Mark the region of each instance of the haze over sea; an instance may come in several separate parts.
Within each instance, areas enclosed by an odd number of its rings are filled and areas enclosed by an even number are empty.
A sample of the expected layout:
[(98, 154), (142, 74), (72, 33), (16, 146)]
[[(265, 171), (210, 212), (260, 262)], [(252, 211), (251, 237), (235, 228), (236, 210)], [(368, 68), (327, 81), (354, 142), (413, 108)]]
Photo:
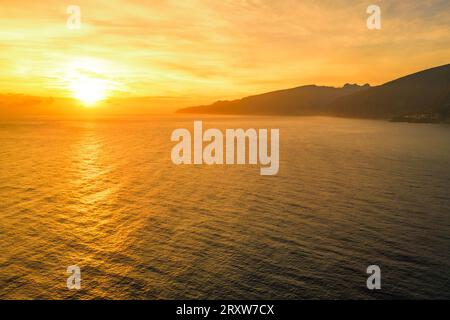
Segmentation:
[[(64, 298), (149, 299), (295, 299), (450, 298), (450, 126), (317, 117), (235, 117), (170, 116), (158, 117), (96, 120), (72, 120), (43, 119), (0, 121), (0, 299), (60, 299)], [(192, 129), (193, 120), (203, 120), (204, 128), (280, 128), (280, 173), (276, 176), (261, 177), (258, 166), (175, 166), (170, 159), (172, 130), (179, 128)], [(376, 264), (382, 268), (382, 290), (375, 292), (366, 289), (366, 267)], [(71, 264), (81, 266), (82, 288), (79, 292), (66, 289), (67, 269)]]

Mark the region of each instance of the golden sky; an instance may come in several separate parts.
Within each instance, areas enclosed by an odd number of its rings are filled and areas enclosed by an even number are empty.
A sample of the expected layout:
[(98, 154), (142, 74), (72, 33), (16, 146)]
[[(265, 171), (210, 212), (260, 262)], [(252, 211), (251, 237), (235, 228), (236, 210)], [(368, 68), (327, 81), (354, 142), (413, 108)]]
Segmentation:
[[(151, 0), (144, 1), (126, 0), (1, 0), (0, 25), (0, 93), (23, 93), (36, 95), (73, 96), (73, 78), (81, 76), (101, 82), (111, 96), (148, 96), (164, 98), (193, 98), (199, 101), (211, 102), (216, 99), (228, 99), (256, 93), (308, 84), (331, 85), (340, 86), (348, 82), (379, 84), (403, 75), (450, 62), (450, 0), (359, 1), (351, 0)], [(382, 29), (378, 31), (366, 29), (366, 7), (373, 3), (378, 4), (382, 11)], [(66, 12), (68, 5), (78, 5), (81, 9), (81, 30), (71, 30), (65, 25), (69, 16)]]

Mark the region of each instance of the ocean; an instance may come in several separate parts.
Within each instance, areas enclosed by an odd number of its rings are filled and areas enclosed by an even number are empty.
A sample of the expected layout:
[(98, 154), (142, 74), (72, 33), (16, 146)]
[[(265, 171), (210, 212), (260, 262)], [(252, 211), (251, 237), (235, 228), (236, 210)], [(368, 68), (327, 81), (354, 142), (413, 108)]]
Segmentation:
[[(0, 299), (413, 299), (450, 298), (450, 126), (320, 117), (186, 116), (185, 115), (71, 120), (40, 118), (0, 122)], [(204, 128), (280, 128), (280, 171), (276, 176), (260, 176), (260, 165), (197, 165), (175, 166), (171, 160), (171, 132), (178, 128), (192, 129), (194, 120), (203, 120)], [(377, 264), (381, 270), (381, 290), (372, 291), (366, 288), (367, 268)], [(81, 272), (81, 290), (67, 289), (67, 266), (79, 265)]]

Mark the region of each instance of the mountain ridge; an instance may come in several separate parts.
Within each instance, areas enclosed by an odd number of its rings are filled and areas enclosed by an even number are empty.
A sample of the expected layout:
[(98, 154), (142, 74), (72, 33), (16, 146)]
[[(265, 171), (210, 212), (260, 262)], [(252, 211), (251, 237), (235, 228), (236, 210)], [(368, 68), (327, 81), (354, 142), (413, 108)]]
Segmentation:
[(421, 122), (447, 122), (450, 117), (450, 64), (444, 65), (424, 70), (395, 79), (378, 86), (347, 84), (340, 88), (309, 85), (274, 91), (230, 101), (218, 101), (210, 105), (179, 109), (177, 113), (210, 114), (235, 114), (258, 115), (299, 115), (310, 116), (319, 115), (364, 118), (383, 119), (388, 119), (396, 121)]

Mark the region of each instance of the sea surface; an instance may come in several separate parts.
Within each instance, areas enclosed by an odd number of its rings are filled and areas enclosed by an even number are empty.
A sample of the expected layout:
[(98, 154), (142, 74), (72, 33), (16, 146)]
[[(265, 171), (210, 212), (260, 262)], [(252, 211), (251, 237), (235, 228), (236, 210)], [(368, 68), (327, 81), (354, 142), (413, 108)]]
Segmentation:
[[(0, 299), (324, 299), (450, 299), (450, 126), (316, 117), (225, 117), (157, 116), (142, 118), (63, 120), (42, 118), (0, 122)], [(178, 128), (193, 129), (193, 120), (203, 120), (204, 128), (280, 128), (280, 173), (276, 176), (260, 176), (259, 166), (176, 166), (171, 161), (171, 132)], [(371, 291), (366, 288), (367, 268), (370, 264), (381, 267), (381, 291)], [(81, 290), (67, 290), (67, 267), (73, 265), (81, 267)]]

